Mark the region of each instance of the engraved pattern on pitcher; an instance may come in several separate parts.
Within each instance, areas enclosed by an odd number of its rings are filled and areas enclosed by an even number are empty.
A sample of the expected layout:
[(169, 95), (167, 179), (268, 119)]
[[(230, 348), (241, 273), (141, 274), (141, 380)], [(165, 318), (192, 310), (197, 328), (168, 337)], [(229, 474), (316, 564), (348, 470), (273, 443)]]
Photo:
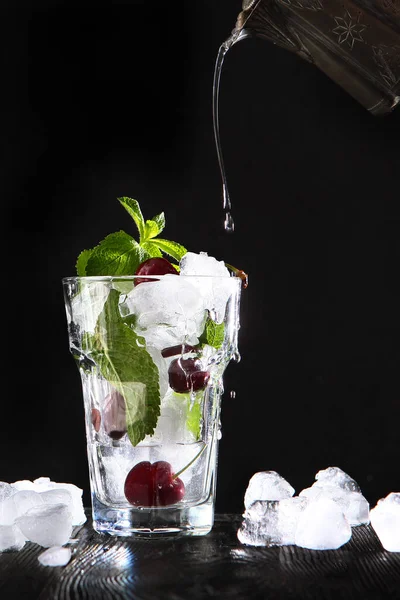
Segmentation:
[(400, 16), (400, 4), (399, 0), (381, 0), (381, 3), (384, 10), (396, 16)]
[(395, 86), (400, 80), (400, 47), (389, 47), (381, 44), (381, 45), (372, 47), (374, 60), (378, 68), (378, 71), (382, 78), (389, 87)]
[(323, 5), (321, 0), (280, 0), (281, 3), (293, 8), (305, 10), (309, 10), (314, 11), (323, 10)]
[(360, 23), (360, 14), (355, 19), (347, 9), (343, 17), (334, 17), (336, 26), (332, 31), (338, 38), (337, 40), (340, 45), (346, 43), (350, 48), (351, 51), (354, 46), (355, 42), (365, 43), (362, 34), (367, 28), (367, 26)]

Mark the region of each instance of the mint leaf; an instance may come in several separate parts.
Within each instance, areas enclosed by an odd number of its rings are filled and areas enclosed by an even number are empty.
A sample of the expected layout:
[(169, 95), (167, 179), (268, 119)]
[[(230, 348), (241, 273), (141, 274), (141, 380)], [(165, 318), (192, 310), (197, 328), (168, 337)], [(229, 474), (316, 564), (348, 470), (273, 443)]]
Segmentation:
[(83, 250), (78, 257), (76, 265), (77, 276), (82, 277), (86, 276), (86, 273), (87, 263), (92, 253), (92, 250)]
[(119, 301), (120, 293), (112, 289), (97, 322), (94, 335), (84, 337), (85, 350), (90, 352), (91, 357), (98, 366), (103, 377), (107, 380), (124, 396), (127, 410), (127, 428), (130, 441), (135, 446), (147, 435), (153, 434), (160, 411), (159, 372), (145, 346), (144, 339), (136, 334), (124, 321), (119, 312)]
[(154, 216), (152, 220), (153, 221), (157, 224), (159, 230), (157, 235), (163, 231), (165, 227), (165, 216), (164, 212), (163, 212), (158, 215)]
[(145, 228), (145, 222), (138, 202), (132, 198), (126, 197), (117, 198), (118, 200), (131, 216), (135, 222), (139, 232), (140, 242), (144, 236)]
[(156, 237), (162, 231), (163, 227), (160, 228), (160, 224), (158, 221), (154, 220), (147, 220), (145, 224), (144, 236), (140, 243), (142, 243), (151, 239), (152, 238)]
[(202, 418), (201, 409), (201, 401), (195, 401), (191, 406), (189, 403), (189, 408), (186, 421), (186, 426), (189, 431), (193, 434), (196, 440), (198, 440), (200, 436), (201, 424), (201, 416)]
[(149, 258), (148, 253), (129, 235), (123, 231), (108, 235), (100, 244), (93, 249), (86, 265), (86, 275), (91, 276), (126, 276), (133, 275), (140, 263)]
[(188, 252), (185, 247), (175, 242), (158, 238), (156, 238), (151, 240), (152, 243), (156, 245), (159, 249), (173, 258), (179, 262), (183, 256)]
[(205, 328), (198, 341), (202, 344), (206, 344), (212, 346), (217, 349), (221, 347), (223, 343), (225, 335), (225, 327), (224, 323), (219, 324), (215, 323), (212, 319), (208, 318), (205, 325)]
[(162, 252), (158, 248), (153, 242), (154, 241), (148, 241), (141, 244), (142, 248), (152, 257), (162, 257)]

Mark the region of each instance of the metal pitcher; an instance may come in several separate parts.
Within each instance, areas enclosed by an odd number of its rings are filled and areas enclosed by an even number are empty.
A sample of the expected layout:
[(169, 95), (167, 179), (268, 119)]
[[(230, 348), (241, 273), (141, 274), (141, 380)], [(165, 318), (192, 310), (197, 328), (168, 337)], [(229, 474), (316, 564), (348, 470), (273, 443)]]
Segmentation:
[(226, 43), (226, 47), (248, 37), (260, 37), (297, 54), (318, 67), (374, 115), (384, 115), (391, 112), (400, 101), (400, 0), (244, 0), (235, 28)]

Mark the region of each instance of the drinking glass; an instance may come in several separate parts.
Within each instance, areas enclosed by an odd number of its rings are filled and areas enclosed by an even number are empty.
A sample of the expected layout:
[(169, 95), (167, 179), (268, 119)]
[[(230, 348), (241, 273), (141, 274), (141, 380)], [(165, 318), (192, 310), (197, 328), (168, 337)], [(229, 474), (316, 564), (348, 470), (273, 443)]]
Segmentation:
[(68, 327), (69, 347), (79, 369), (85, 412), (87, 446), (94, 529), (102, 533), (125, 536), (205, 535), (212, 529), (214, 518), (218, 447), (220, 432), (220, 409), (224, 372), (230, 361), (239, 359), (238, 343), (241, 279), (236, 277), (178, 276), (172, 274), (159, 276), (101, 277), (67, 277), (62, 280)]

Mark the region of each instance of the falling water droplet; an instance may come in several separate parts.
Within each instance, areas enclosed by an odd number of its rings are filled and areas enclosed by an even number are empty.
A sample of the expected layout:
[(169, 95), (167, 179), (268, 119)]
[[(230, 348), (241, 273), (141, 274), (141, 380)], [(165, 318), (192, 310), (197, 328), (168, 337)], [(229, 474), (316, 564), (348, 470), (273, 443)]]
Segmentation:
[(236, 392), (235, 390), (231, 390), (230, 393), (230, 395), (231, 399), (235, 399), (236, 397)]
[(226, 212), (225, 218), (224, 225), (225, 230), (229, 233), (232, 233), (234, 230), (234, 226), (235, 228), (234, 222), (232, 216), (230, 212)]

